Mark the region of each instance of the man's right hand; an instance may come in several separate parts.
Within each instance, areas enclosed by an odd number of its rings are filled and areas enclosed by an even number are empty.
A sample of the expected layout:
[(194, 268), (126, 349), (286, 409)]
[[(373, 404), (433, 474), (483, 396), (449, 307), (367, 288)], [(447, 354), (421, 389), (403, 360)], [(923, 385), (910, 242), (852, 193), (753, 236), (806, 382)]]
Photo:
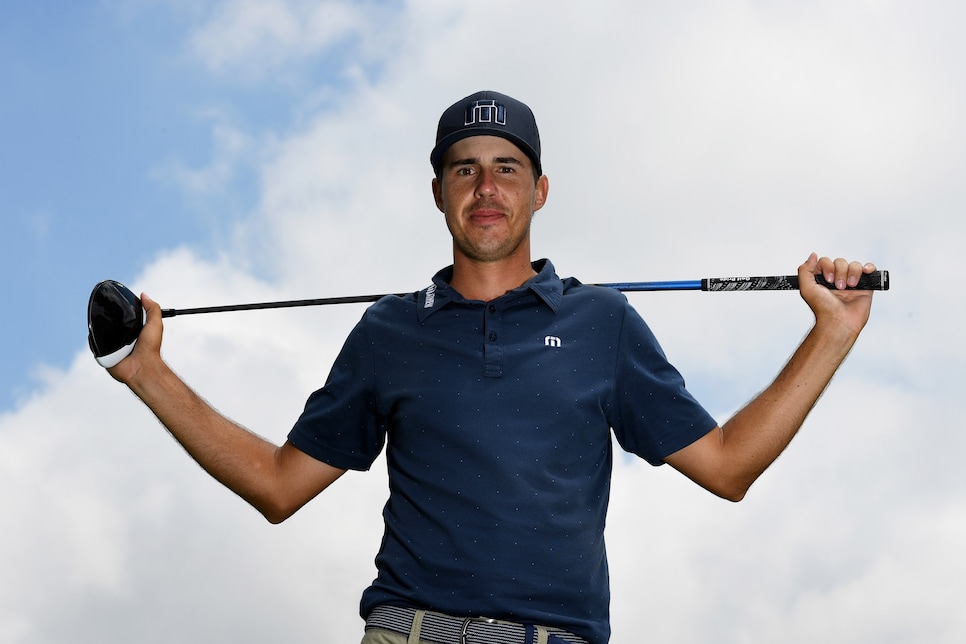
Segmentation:
[(161, 362), (160, 351), (163, 331), (162, 313), (159, 304), (146, 295), (142, 293), (140, 297), (143, 308), (146, 314), (146, 321), (138, 336), (137, 341), (132, 352), (116, 365), (108, 369), (109, 374), (116, 380), (130, 386), (145, 365), (156, 361)]

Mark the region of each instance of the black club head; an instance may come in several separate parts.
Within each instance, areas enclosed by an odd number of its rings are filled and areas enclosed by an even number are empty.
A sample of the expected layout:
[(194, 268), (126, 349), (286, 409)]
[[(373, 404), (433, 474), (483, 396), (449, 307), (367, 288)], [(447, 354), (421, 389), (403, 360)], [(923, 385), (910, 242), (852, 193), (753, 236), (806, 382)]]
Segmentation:
[(144, 323), (144, 313), (141, 302), (125, 285), (113, 280), (106, 280), (97, 284), (92, 291), (89, 301), (88, 312), (89, 346), (98, 363), (105, 368), (113, 367), (131, 352)]

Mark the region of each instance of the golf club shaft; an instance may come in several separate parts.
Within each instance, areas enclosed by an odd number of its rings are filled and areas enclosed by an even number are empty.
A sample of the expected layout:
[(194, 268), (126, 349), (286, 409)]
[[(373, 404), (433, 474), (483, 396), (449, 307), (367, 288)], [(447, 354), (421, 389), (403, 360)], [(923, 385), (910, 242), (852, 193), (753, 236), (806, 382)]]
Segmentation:
[[(695, 280), (605, 283), (595, 285), (628, 292), (696, 290), (716, 292), (798, 290), (799, 284), (797, 275), (785, 276), (708, 278)], [(257, 303), (180, 309), (162, 309), (162, 318), (194, 314), (226, 312), (248, 310), (269, 309), (374, 302), (390, 294), (365, 295)], [(848, 290), (889, 290), (889, 272), (884, 270), (862, 275), (858, 284)], [(816, 275), (816, 282), (828, 288), (834, 288), (833, 284), (828, 283), (822, 276)], [(397, 296), (406, 295), (398, 292)]]
[[(340, 304), (363, 303), (372, 303), (391, 294), (377, 294), (373, 295), (365, 295), (311, 299), (256, 303), (180, 309), (162, 309), (162, 318), (173, 317), (179, 315), (183, 315), (251, 310), (287, 308)], [(405, 294), (394, 294), (400, 296)]]

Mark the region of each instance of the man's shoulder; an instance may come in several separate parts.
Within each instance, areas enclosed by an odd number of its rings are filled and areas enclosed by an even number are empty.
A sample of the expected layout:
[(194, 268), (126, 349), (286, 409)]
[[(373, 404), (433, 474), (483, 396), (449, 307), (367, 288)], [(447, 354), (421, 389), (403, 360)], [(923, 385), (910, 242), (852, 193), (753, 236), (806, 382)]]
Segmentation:
[(424, 298), (428, 289), (409, 293), (385, 295), (367, 308), (364, 314), (364, 319), (380, 319), (384, 317), (395, 317), (405, 313), (414, 311), (419, 300)]
[(624, 309), (628, 304), (627, 299), (622, 292), (614, 288), (590, 284), (585, 284), (573, 277), (561, 279), (563, 286), (563, 293), (565, 300), (569, 299), (572, 304), (593, 304)]

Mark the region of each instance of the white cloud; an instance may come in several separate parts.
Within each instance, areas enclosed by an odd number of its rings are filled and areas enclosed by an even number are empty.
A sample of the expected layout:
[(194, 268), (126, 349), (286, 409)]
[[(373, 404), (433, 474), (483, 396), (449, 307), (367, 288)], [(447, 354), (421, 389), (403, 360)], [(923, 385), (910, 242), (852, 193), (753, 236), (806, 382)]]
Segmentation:
[[(225, 0), (216, 4), (190, 39), (190, 52), (215, 74), (227, 74), (234, 78), (248, 82), (265, 80), (270, 75), (284, 75), (287, 66), (323, 56), (346, 59), (338, 71), (351, 76), (356, 65), (372, 62), (376, 57), (385, 56), (385, 46), (394, 42), (391, 29), (385, 29), (395, 12), (391, 6), (377, 2), (349, 2), (334, 0), (320, 2), (304, 0)], [(371, 38), (378, 26), (383, 28), (378, 39)]]
[[(911, 17), (893, 3), (821, 3), (804, 8), (781, 3), (671, 5), (643, 3), (411, 3), (395, 14), (391, 35), (377, 5), (225, 2), (203, 17), (191, 42), (216, 75), (252, 68), (254, 80), (352, 38), (383, 68), (379, 77), (360, 76), (316, 113), (297, 120), (286, 132), (226, 131), (224, 159), (248, 155), (260, 174), (251, 218), (227, 235), (225, 255), (205, 261), (182, 249), (158, 258), (133, 285), (170, 307), (417, 289), (449, 258), (449, 239), (430, 198), (428, 155), (439, 112), (454, 99), (486, 86), (516, 95), (532, 104), (540, 121), (552, 195), (534, 224), (535, 252), (587, 281), (693, 278), (724, 274), (792, 272), (811, 250), (872, 259), (893, 272), (894, 290), (878, 295), (869, 328), (792, 446), (738, 506), (719, 501), (668, 469), (618, 459), (608, 533), (613, 579), (614, 644), (639, 640), (642, 621), (653, 640), (683, 642), (805, 642), (960, 641), (966, 622), (952, 604), (966, 589), (958, 545), (965, 535), (966, 483), (957, 459), (964, 446), (956, 425), (964, 410), (958, 387), (966, 354), (957, 328), (965, 307), (948, 280), (963, 232), (963, 197), (953, 168), (964, 168), (960, 58), (936, 55), (945, 43), (957, 48), (946, 20), (952, 3), (926, 4)], [(20, 409), (0, 417), (0, 481), (1, 551), (0, 638), (10, 642), (99, 641), (358, 641), (357, 598), (372, 577), (385, 489), (385, 473), (350, 474), (284, 525), (272, 527), (193, 465), (136, 400), (81, 352), (67, 372), (50, 374), (43, 389)], [(319, 385), (361, 307), (177, 317), (166, 322), (165, 356), (218, 409), (272, 440), (282, 441), (309, 391)], [(765, 385), (807, 328), (810, 316), (796, 294), (687, 294), (632, 295), (695, 391), (721, 419)]]

